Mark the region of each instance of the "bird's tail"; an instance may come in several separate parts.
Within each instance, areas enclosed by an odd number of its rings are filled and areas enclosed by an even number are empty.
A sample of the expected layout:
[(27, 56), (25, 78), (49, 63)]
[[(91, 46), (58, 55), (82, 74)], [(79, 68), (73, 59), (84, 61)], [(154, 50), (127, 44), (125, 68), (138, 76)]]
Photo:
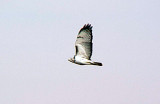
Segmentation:
[(92, 65), (102, 66), (102, 63), (98, 62), (93, 62)]

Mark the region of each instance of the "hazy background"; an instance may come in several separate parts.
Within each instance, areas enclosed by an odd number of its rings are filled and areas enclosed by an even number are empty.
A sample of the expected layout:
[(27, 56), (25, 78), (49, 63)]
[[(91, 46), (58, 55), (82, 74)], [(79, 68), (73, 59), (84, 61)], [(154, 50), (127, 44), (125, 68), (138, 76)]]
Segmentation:
[[(0, 104), (160, 104), (160, 0), (77, 0), (0, 0)], [(67, 62), (68, 58), (73, 57), (75, 51), (74, 46), (75, 41), (78, 31), (85, 23), (91, 23), (93, 26), (93, 33), (94, 37), (93, 41), (94, 45), (93, 50), (93, 60), (102, 62), (104, 66), (100, 67), (96, 66), (81, 66)]]

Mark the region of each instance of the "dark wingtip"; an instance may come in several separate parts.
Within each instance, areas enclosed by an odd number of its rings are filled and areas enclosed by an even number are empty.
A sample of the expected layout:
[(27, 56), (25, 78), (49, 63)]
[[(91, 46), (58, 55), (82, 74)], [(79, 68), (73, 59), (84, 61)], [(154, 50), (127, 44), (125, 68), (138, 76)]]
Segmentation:
[(92, 32), (92, 27), (94, 26), (90, 26), (92, 25), (88, 23), (89, 24), (86, 24), (83, 26), (84, 27), (80, 29), (79, 33), (83, 31), (84, 30), (90, 30), (88, 31)]

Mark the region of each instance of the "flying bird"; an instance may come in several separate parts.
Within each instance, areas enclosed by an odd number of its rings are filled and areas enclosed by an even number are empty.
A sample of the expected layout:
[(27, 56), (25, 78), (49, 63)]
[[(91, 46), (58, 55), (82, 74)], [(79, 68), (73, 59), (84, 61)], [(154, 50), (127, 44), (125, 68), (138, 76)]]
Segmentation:
[(91, 61), (92, 51), (92, 38), (93, 40), (92, 32), (92, 28), (91, 24), (86, 24), (82, 27), (84, 28), (81, 28), (78, 34), (75, 44), (75, 49), (76, 51), (74, 57), (67, 60), (69, 61), (76, 64), (83, 65), (93, 65), (102, 66), (102, 63), (98, 62)]

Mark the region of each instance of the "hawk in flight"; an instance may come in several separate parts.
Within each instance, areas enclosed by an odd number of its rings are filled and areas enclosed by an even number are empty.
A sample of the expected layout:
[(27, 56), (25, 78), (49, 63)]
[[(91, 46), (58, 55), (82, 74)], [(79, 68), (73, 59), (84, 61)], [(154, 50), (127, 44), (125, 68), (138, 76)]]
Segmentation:
[(98, 62), (91, 61), (92, 49), (92, 37), (93, 39), (92, 32), (92, 28), (91, 24), (86, 24), (82, 27), (84, 28), (81, 28), (79, 32), (75, 43), (75, 47), (76, 51), (74, 57), (67, 60), (69, 61), (76, 64), (83, 65), (95, 65), (102, 66), (102, 63)]

